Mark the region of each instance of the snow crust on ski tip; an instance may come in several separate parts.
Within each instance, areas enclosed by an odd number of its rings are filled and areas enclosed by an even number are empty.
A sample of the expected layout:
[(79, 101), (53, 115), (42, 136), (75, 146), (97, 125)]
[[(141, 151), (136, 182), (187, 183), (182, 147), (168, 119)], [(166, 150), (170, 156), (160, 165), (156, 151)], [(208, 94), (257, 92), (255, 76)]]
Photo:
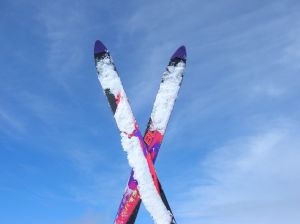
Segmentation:
[(180, 46), (173, 55), (172, 54), (171, 60), (177, 58), (181, 59), (185, 61), (186, 61), (187, 54), (186, 53), (186, 49), (184, 45), (182, 46)]
[(108, 51), (106, 47), (100, 40), (96, 40), (95, 42), (94, 49), (94, 54), (100, 54)]

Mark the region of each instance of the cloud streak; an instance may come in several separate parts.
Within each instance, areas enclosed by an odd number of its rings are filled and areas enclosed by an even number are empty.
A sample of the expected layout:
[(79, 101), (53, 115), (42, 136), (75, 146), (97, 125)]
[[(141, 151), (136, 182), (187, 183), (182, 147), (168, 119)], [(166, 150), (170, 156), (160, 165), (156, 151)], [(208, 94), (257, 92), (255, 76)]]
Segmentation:
[(300, 166), (298, 162), (300, 158), (299, 128), (293, 125), (281, 124), (278, 126), (261, 131), (248, 136), (240, 137), (215, 150), (201, 163), (198, 172), (194, 173), (195, 177), (199, 176), (206, 177), (206, 185), (202, 179), (185, 195), (186, 201), (190, 201), (183, 205), (180, 210), (180, 219), (189, 221), (185, 223), (197, 223), (202, 221), (209, 224), (226, 223), (238, 224), (239, 223), (277, 224), (282, 223), (296, 224), (300, 217), (297, 211), (300, 205), (300, 181), (299, 174)]
[(82, 216), (77, 219), (76, 219), (69, 221), (68, 221), (63, 224), (92, 224), (105, 223), (109, 222), (107, 218), (104, 216), (97, 213), (90, 211), (85, 212)]

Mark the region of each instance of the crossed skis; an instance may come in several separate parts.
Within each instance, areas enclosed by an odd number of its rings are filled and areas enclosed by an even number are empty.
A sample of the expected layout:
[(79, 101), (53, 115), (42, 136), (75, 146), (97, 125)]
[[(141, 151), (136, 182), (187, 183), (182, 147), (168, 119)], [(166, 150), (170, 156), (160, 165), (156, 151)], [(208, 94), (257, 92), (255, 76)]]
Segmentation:
[(186, 63), (186, 52), (184, 46), (178, 48), (171, 58), (166, 70), (163, 75), (144, 137), (143, 138), (134, 117), (117, 71), (109, 52), (105, 46), (100, 41), (96, 41), (94, 51), (95, 62), (99, 80), (110, 105), (120, 132), (122, 145), (128, 156), (129, 164), (132, 168), (131, 174), (122, 199), (115, 221), (116, 224), (134, 224), (140, 205), (142, 199), (144, 204), (156, 223), (168, 224), (176, 222), (156, 174), (154, 166), (165, 131), (182, 81), (184, 68)]

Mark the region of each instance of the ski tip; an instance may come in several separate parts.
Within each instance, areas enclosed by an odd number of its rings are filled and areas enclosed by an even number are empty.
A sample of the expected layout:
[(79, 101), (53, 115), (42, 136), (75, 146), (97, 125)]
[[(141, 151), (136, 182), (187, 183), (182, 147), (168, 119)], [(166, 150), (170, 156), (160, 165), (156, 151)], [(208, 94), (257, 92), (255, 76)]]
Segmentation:
[(176, 58), (182, 59), (182, 60), (186, 61), (187, 53), (186, 55), (186, 50), (185, 46), (181, 46), (181, 48), (180, 46), (172, 56), (171, 59), (172, 60)]
[(99, 40), (97, 40), (95, 41), (94, 50), (94, 54), (100, 54), (108, 51), (104, 44)]

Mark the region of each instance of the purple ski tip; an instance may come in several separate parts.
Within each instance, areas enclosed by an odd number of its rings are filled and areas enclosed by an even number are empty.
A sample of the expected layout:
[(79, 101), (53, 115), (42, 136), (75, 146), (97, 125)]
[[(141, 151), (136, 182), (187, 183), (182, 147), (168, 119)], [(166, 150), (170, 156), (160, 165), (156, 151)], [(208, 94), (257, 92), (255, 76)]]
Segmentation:
[(185, 61), (187, 56), (186, 54), (186, 50), (185, 46), (182, 46), (178, 48), (171, 58), (171, 60), (177, 58), (181, 59)]
[(94, 47), (94, 54), (96, 54), (103, 53), (108, 51), (104, 44), (99, 40), (96, 40)]

